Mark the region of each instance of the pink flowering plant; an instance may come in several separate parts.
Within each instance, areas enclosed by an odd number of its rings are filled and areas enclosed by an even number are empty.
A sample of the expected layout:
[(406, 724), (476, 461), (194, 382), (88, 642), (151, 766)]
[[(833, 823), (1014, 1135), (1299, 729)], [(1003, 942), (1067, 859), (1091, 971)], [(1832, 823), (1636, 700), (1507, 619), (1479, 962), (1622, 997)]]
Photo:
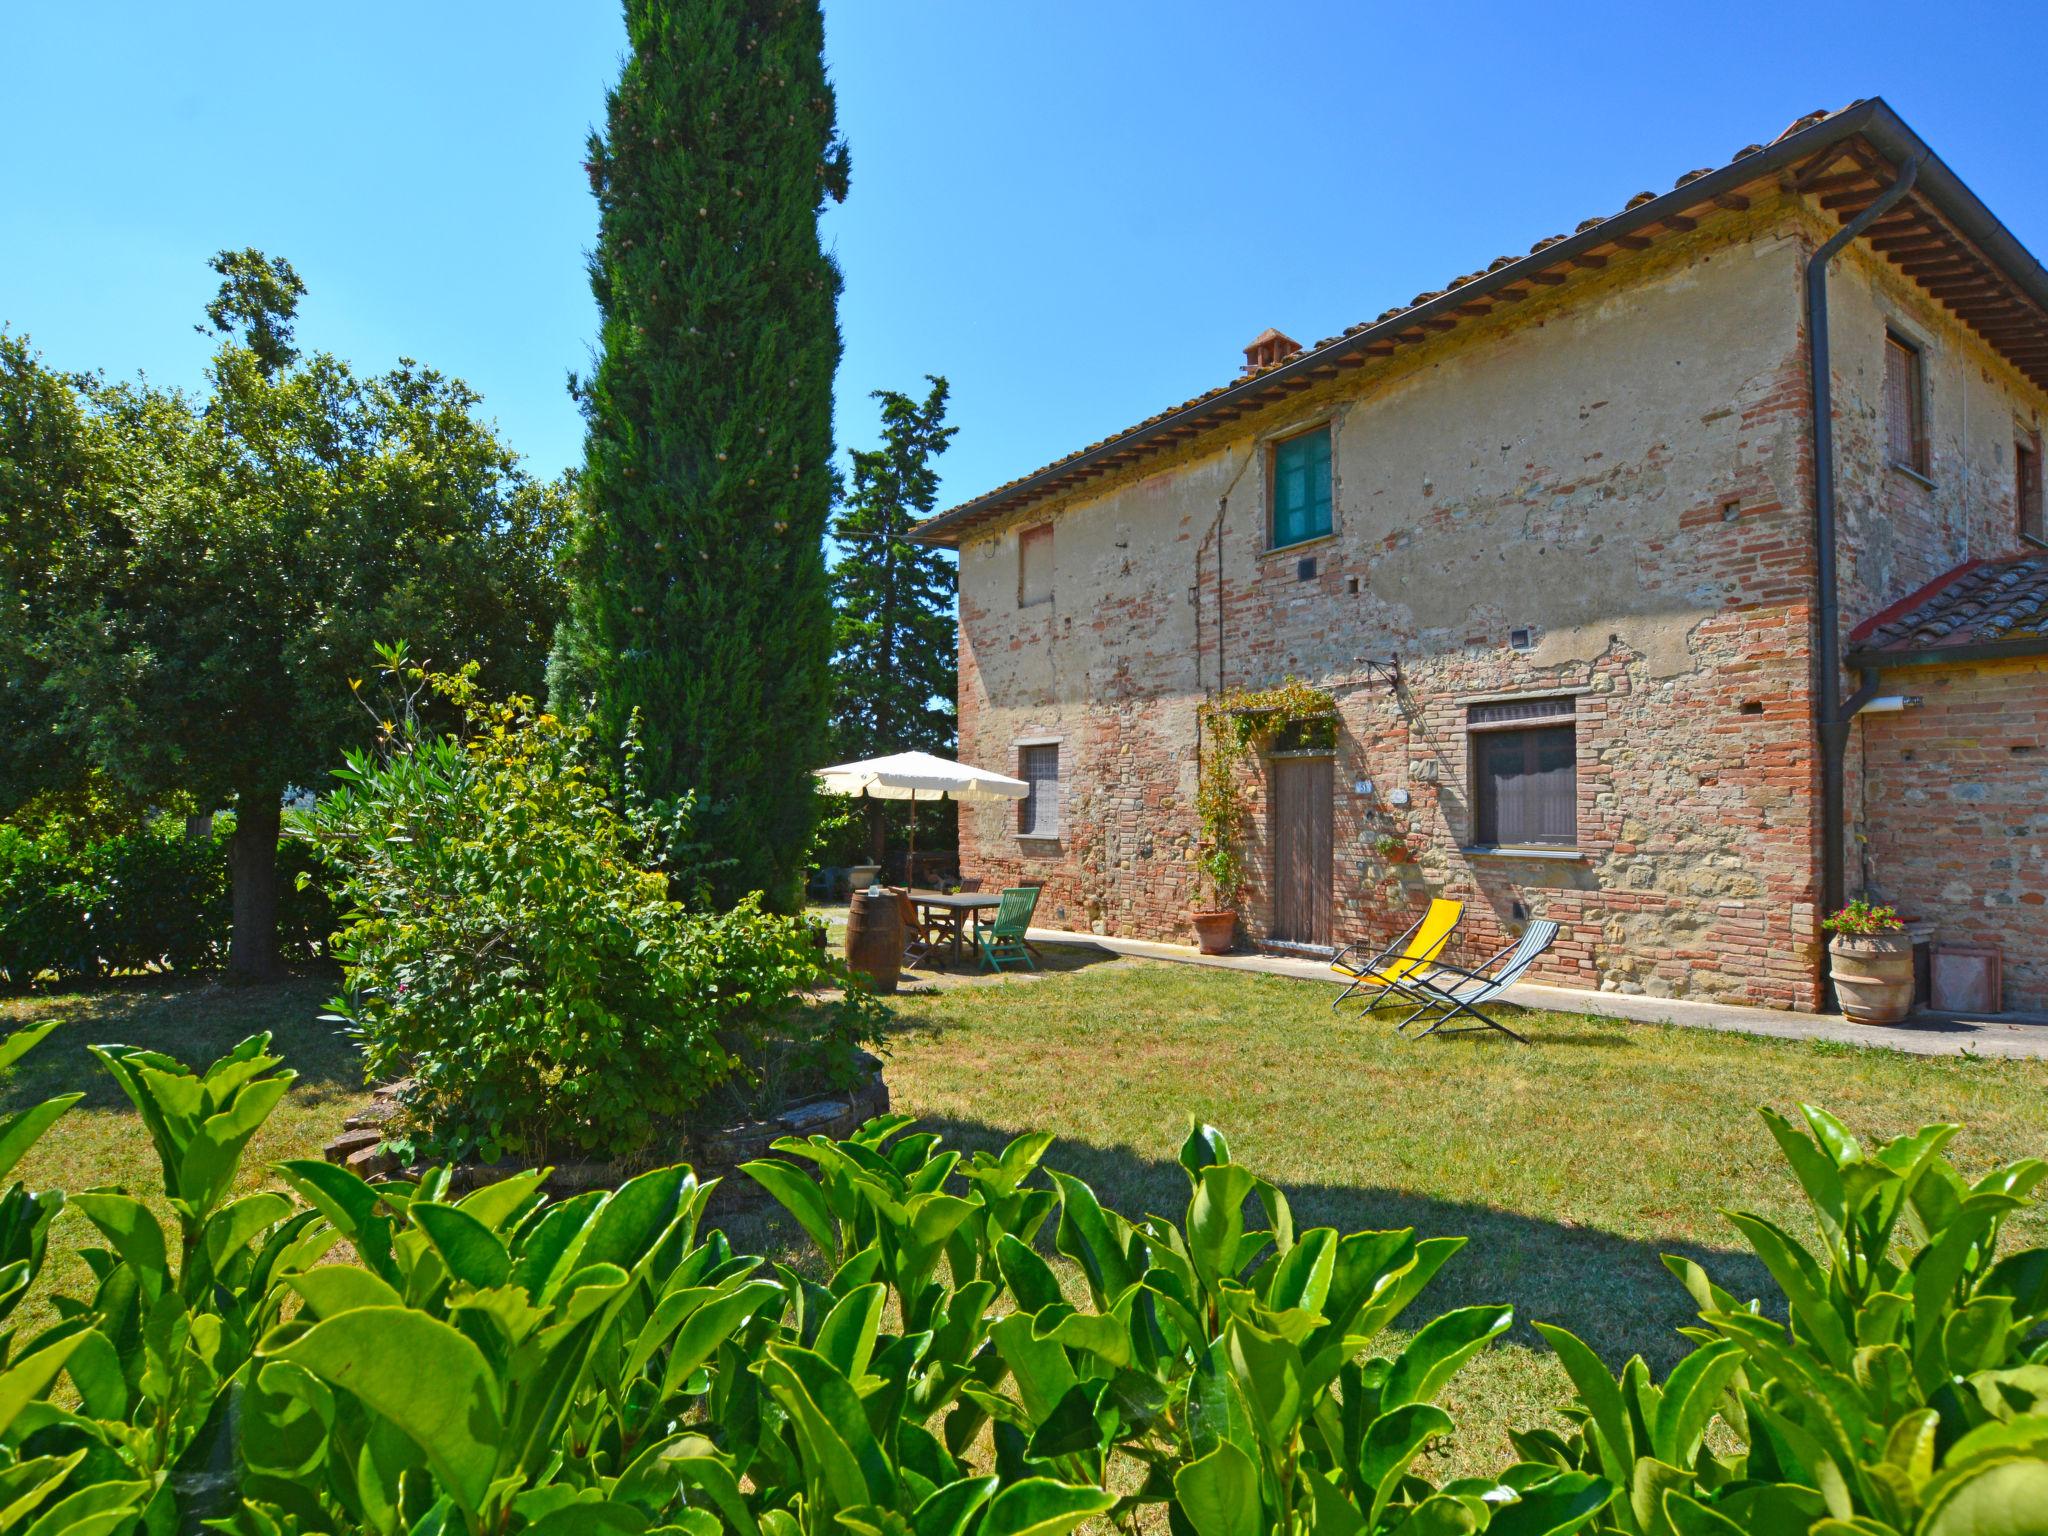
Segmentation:
[(1874, 904), (1859, 896), (1833, 914), (1823, 919), (1821, 927), (1830, 933), (1846, 936), (1873, 936), (1903, 929), (1904, 923), (1893, 906)]

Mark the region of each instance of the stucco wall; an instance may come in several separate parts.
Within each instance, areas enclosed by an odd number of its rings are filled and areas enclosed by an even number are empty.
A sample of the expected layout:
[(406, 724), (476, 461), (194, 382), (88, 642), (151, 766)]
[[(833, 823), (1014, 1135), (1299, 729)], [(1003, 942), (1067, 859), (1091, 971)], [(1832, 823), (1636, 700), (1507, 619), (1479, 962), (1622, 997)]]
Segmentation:
[[(1546, 974), (1579, 984), (1813, 1004), (1811, 773), (1804, 638), (1810, 585), (1797, 240), (1751, 221), (1703, 232), (1650, 270), (1585, 279), (1503, 321), (1309, 393), (1152, 471), (1033, 514), (961, 550), (961, 739), (970, 761), (1012, 764), (1018, 741), (1060, 739), (1065, 788), (1060, 842), (1025, 844), (1004, 809), (962, 813), (963, 865), (990, 883), (1044, 879), (1046, 920), (1118, 933), (1185, 938), (1193, 881), (1194, 706), (1205, 688), (1305, 677), (1336, 691), (1344, 724), (1337, 766), (1335, 906), (1338, 940), (1396, 932), (1432, 893), (1468, 901), (1464, 954), (1482, 957), (1521, 913), (1559, 917), (1567, 931)], [(1579, 690), (1579, 859), (1469, 857), (1465, 702), (1477, 695)], [(1267, 554), (1263, 441), (1319, 420), (1335, 421), (1336, 528), (1321, 544)], [(1054, 601), (1016, 607), (1016, 533), (1046, 520), (1055, 528)], [(1262, 935), (1271, 919), (1263, 830), (1247, 926)], [(1391, 693), (1363, 665), (1399, 656), (1405, 685)], [(1414, 850), (1414, 862), (1389, 861), (1377, 845), (1391, 835)], [(1508, 648), (1516, 628), (1532, 631), (1533, 651)]]
[(1888, 677), (1886, 687), (1922, 701), (1904, 712), (1861, 716), (1852, 753), (1863, 769), (1855, 807), (1862, 811), (1860, 863), (1871, 894), (1896, 904), (1905, 916), (1936, 922), (1941, 941), (1996, 946), (2003, 954), (2007, 1008), (2048, 1009), (2048, 658), (1990, 663), (1904, 669)]

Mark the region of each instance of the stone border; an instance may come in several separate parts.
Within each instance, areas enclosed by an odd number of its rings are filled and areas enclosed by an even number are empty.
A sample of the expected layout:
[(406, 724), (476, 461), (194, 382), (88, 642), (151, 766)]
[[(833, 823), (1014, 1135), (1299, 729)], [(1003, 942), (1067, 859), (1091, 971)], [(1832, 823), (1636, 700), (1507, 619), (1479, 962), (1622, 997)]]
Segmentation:
[[(880, 1060), (864, 1050), (856, 1056), (862, 1079), (850, 1090), (802, 1100), (774, 1118), (740, 1123), (687, 1139), (673, 1160), (691, 1163), (701, 1182), (729, 1178), (741, 1163), (770, 1155), (774, 1141), (785, 1136), (843, 1138), (871, 1118), (888, 1112), (891, 1099)], [(323, 1156), (366, 1179), (418, 1176), (424, 1168), (403, 1168), (383, 1144), (387, 1128), (402, 1112), (403, 1096), (413, 1083), (407, 1079), (376, 1086), (370, 1106), (346, 1119), (342, 1133), (326, 1145)], [(609, 1189), (663, 1161), (652, 1155), (625, 1161), (576, 1161), (555, 1165), (544, 1188), (557, 1198), (591, 1189)], [(472, 1188), (517, 1171), (517, 1166), (470, 1164), (456, 1166), (455, 1188)], [(751, 1180), (729, 1181), (719, 1192), (750, 1202)]]

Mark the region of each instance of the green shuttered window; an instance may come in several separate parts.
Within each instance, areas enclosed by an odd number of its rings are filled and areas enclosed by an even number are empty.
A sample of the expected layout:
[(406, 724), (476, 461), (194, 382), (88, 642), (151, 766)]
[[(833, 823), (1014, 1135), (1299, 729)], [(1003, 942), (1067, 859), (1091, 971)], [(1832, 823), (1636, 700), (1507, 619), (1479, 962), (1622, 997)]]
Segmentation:
[(1332, 526), (1331, 436), (1328, 426), (1280, 441), (1272, 449), (1272, 547), (1278, 548), (1330, 533)]

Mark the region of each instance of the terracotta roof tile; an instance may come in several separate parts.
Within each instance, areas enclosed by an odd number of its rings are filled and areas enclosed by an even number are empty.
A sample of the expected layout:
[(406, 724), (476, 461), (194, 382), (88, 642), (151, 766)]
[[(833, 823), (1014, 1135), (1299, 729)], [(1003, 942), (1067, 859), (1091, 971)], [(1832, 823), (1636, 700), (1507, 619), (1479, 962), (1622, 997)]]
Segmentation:
[(1854, 650), (1865, 653), (1912, 653), (2039, 640), (2048, 650), (2048, 553), (2027, 553), (1998, 559), (1974, 561), (1948, 573), (1857, 627), (1850, 639)]

